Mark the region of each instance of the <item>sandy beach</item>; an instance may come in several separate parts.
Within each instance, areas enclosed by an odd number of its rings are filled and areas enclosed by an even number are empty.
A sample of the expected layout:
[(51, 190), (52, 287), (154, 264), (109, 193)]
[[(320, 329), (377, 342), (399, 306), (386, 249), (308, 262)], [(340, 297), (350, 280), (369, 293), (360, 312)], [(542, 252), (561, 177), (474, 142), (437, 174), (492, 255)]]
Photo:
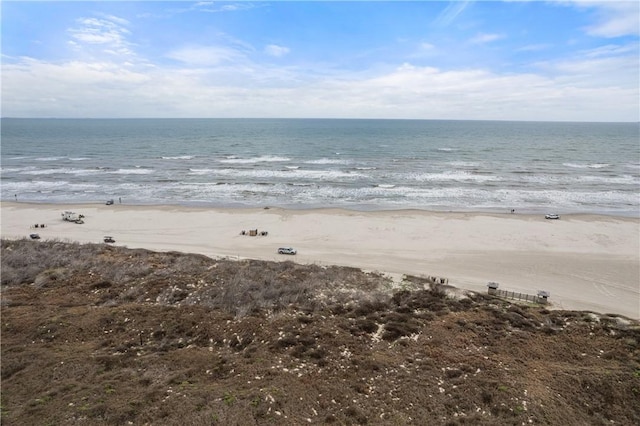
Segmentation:
[[(219, 209), (165, 206), (103, 205), (99, 204), (61, 205), (3, 202), (1, 208), (1, 238), (21, 238), (37, 232), (42, 239), (58, 239), (89, 243), (101, 243), (105, 235), (113, 236), (117, 245), (163, 251), (172, 250), (202, 254), (212, 257), (248, 258), (350, 266), (397, 276), (404, 274), (445, 277), (455, 287), (486, 293), (488, 281), (499, 282), (500, 289), (535, 294), (540, 290), (549, 291), (551, 308), (583, 310), (622, 315), (640, 320), (640, 221), (636, 218), (587, 215), (567, 215), (558, 220), (546, 220), (540, 215), (430, 212), (412, 210), (374, 212), (361, 212), (332, 209), (299, 210), (267, 209)], [(61, 213), (67, 210), (84, 215), (84, 224), (62, 221)], [(277, 247), (290, 246), (299, 250), (296, 256), (278, 255)], [(251, 229), (258, 230), (258, 236), (248, 236)]]

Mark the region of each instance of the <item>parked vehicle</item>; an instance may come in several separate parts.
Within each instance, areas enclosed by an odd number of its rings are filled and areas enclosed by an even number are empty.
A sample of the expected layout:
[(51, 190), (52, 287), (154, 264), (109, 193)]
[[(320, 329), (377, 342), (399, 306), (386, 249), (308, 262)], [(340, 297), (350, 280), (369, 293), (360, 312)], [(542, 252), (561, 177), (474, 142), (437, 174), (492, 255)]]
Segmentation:
[(83, 222), (84, 215), (80, 214), (80, 215), (75, 213), (75, 212), (70, 211), (66, 211), (62, 213), (62, 219), (65, 221), (73, 222), (79, 224), (85, 223)]
[(115, 243), (115, 239), (113, 237), (109, 236), (105, 236), (103, 240), (104, 240), (105, 243)]
[(297, 252), (294, 248), (288, 247), (280, 247), (282, 248), (278, 248), (278, 253), (281, 254), (286, 254), (293, 255), (297, 254)]
[(560, 217), (559, 215), (555, 214), (546, 214), (545, 217), (545, 219), (559, 219)]
[(33, 239), (40, 239), (40, 238), (39, 234), (35, 233), (31, 233), (33, 234), (30, 234), (30, 238)]
[(110, 199), (106, 201), (106, 205), (112, 205), (114, 204), (114, 200), (112, 199)]

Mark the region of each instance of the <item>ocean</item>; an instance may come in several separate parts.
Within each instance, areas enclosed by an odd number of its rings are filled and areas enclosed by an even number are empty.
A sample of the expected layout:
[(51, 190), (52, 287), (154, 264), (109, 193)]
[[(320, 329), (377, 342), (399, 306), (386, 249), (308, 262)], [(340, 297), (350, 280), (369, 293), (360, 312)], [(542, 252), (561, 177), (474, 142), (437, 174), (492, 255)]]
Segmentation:
[(358, 210), (417, 209), (435, 211), (457, 211), (547, 213), (587, 213), (640, 217), (640, 123), (497, 122), (493, 121), (311, 119), (1, 119), (1, 200), (66, 204), (104, 202), (108, 200), (130, 204), (229, 207), (279, 207), (299, 209), (330, 207)]

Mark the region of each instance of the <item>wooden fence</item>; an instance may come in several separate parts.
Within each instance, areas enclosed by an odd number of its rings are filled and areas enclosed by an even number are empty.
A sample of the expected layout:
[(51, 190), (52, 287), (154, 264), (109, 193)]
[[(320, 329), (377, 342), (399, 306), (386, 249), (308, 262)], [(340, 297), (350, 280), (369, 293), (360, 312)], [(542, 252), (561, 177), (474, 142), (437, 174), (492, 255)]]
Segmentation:
[(547, 297), (541, 296), (532, 295), (524, 293), (515, 292), (503, 290), (493, 289), (489, 288), (489, 294), (495, 295), (501, 297), (513, 299), (522, 300), (535, 303), (544, 304), (548, 303)]

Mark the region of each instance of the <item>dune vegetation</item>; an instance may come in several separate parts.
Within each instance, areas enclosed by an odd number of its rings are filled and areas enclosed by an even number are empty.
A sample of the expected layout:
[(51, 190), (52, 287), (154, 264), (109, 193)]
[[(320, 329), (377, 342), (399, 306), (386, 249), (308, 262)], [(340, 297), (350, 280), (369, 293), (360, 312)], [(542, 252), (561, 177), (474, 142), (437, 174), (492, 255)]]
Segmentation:
[(574, 425), (640, 424), (640, 323), (618, 315), (556, 310), (551, 307), (515, 302), (435, 284), (428, 277), (404, 276), (400, 284), (381, 274), (352, 268), (250, 260), (213, 259), (200, 255), (48, 240), (20, 240), (2, 240), (1, 417), (2, 425), (125, 424), (199, 425), (334, 424), (341, 425), (462, 424), (485, 425), (557, 424)]

